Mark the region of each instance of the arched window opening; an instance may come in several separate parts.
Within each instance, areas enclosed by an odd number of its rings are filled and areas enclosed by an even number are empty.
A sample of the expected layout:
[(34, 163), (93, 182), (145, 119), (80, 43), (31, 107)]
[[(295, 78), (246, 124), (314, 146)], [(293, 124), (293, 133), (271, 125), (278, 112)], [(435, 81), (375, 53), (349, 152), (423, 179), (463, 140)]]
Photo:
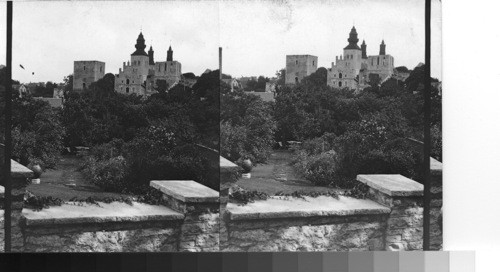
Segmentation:
[(129, 87), (126, 88), (126, 93), (129, 93)]
[(342, 83), (343, 82), (339, 81), (339, 87), (342, 87)]
[(342, 78), (342, 73), (339, 73), (339, 78)]
[(128, 78), (126, 81), (127, 86), (130, 82), (130, 80)]

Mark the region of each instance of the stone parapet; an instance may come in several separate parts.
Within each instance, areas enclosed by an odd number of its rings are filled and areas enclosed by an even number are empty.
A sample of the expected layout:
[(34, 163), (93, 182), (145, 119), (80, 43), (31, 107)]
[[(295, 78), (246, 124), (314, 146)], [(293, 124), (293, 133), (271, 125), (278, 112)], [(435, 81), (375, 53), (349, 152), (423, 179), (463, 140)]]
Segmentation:
[(430, 226), (430, 250), (442, 250), (443, 239), (442, 234), (442, 224), (443, 218), (442, 214), (443, 194), (443, 188), (442, 163), (438, 161), (433, 158), (430, 159), (431, 167), (430, 171), (431, 177), (431, 193)]
[(106, 203), (99, 202), (95, 204), (69, 203), (37, 211), (27, 209), (23, 209), (23, 235), (24, 239), (23, 252), (132, 252), (143, 251), (148, 252), (165, 251), (169, 252), (178, 250), (178, 238), (180, 234), (180, 228), (184, 215), (166, 207), (133, 202), (132, 205), (120, 202)]
[(209, 251), (219, 251), (219, 193), (216, 191), (198, 183), (190, 180), (156, 180), (150, 182), (150, 186), (159, 190), (164, 194), (163, 199), (167, 202), (169, 207), (185, 215), (181, 227), (179, 242), (179, 251), (188, 251), (192, 252)]
[(422, 250), (423, 235), (423, 185), (417, 182), (400, 175), (358, 175), (357, 180), (369, 186), (369, 198), (387, 207), (391, 210), (389, 215), (385, 237), (385, 250), (395, 251), (416, 250)]
[[(23, 251), (23, 240), (21, 226), (21, 212), (23, 208), (24, 198), (26, 192), (26, 188), (34, 174), (30, 169), (11, 159), (11, 233), (11, 252)], [(3, 144), (0, 144), (0, 169), (3, 169), (4, 158), (4, 148)], [(4, 187), (0, 186), (0, 208), (4, 210)], [(0, 185), (5, 185), (4, 184), (5, 180), (3, 177), (3, 170), (0, 173)], [(4, 225), (2, 222), (2, 233)]]
[(219, 157), (220, 185), (220, 227), (219, 225), (220, 233), (220, 237), (219, 237), (221, 245), (227, 243), (227, 219), (227, 204), (229, 200), (229, 193), (230, 189), (238, 180), (241, 176), (241, 168), (235, 164), (223, 157)]
[(227, 235), (227, 240), (221, 243), (221, 251), (350, 251), (383, 250), (384, 246), (384, 237), (387, 219), (390, 209), (373, 201), (340, 196), (336, 198), (326, 196), (297, 198), (276, 197), (243, 205), (229, 203), (227, 207), (227, 234), (221, 231), (221, 235)]

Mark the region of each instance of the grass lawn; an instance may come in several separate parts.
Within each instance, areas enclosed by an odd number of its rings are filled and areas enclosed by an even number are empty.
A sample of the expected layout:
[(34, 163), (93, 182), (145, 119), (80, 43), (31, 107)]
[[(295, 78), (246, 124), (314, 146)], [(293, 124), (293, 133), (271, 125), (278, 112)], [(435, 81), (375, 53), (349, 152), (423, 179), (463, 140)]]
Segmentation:
[(272, 154), (267, 164), (259, 165), (253, 168), (250, 179), (241, 178), (236, 184), (242, 188), (249, 191), (257, 191), (266, 193), (269, 195), (274, 195), (279, 192), (288, 193), (292, 193), (296, 191), (309, 192), (339, 191), (339, 189), (321, 186), (317, 186), (297, 175), (290, 164), (292, 159), (292, 152), (287, 150), (275, 150)]
[(26, 188), (28, 190), (37, 196), (52, 196), (67, 201), (75, 197), (79, 199), (84, 199), (91, 197), (97, 200), (107, 198), (117, 198), (123, 196), (122, 194), (106, 192), (89, 182), (78, 170), (83, 159), (74, 155), (65, 155), (58, 164), (55, 169), (49, 169), (41, 175), (40, 184), (31, 184)]

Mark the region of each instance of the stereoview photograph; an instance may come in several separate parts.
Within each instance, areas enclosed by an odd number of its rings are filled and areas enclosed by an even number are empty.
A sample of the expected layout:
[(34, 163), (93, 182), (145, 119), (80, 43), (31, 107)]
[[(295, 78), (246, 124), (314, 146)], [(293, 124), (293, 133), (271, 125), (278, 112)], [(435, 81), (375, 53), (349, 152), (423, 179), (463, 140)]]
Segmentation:
[[(220, 11), (221, 49), (224, 55), (221, 88), (221, 156), (226, 158), (221, 166), (221, 216), (220, 247), (222, 251), (391, 251), (422, 250), (424, 226), (423, 187), (424, 96), (425, 70), (425, 14), (424, 1), (361, 0), (351, 1), (222, 1)], [(440, 51), (441, 23), (440, 2), (434, 0), (432, 4), (431, 121), (431, 175), (430, 250), (442, 249), (442, 211), (441, 74)]]
[[(28, 252), (219, 251), (219, 74), (218, 67), (219, 7), (216, 1), (151, 1), (53, 2), (13, 2), (12, 87), (12, 181), (11, 226), (4, 225), (4, 187), (0, 187), (2, 206), (0, 213), (0, 249), (4, 251), (4, 239), (10, 239), (12, 252)], [(0, 143), (5, 141), (4, 110), (7, 79), (6, 66), (0, 67), (2, 120)], [(0, 60), (5, 61), (5, 43), (2, 38)], [(4, 2), (0, 10), (5, 22), (6, 7)], [(3, 165), (5, 145), (0, 148)], [(7, 226), (12, 234), (5, 238)], [(0, 31), (5, 38), (5, 24)]]

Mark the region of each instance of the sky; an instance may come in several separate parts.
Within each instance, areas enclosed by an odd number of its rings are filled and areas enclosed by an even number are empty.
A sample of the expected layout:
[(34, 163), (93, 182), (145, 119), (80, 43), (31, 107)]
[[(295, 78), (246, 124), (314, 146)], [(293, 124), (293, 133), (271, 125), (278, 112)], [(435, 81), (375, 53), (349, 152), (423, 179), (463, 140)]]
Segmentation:
[[(378, 54), (380, 40), (385, 39), (387, 53), (395, 57), (395, 66), (406, 66), (411, 69), (425, 59), (424, 0), (346, 0), (272, 1), (215, 0), (211, 1), (184, 1), (72, 2), (14, 2), (13, 43), (13, 78), (25, 82), (62, 82), (63, 78), (73, 72), (73, 60), (97, 60), (106, 62), (106, 72), (116, 74), (124, 62), (129, 60), (141, 28), (148, 48), (153, 45), (156, 61), (165, 61), (167, 48), (171, 44), (174, 51), (174, 59), (182, 63), (182, 73), (193, 72), (199, 75), (207, 69), (218, 69), (218, 47), (223, 47), (223, 72), (235, 77), (246, 76), (274, 76), (277, 70), (284, 68), (286, 54), (308, 54), (318, 56), (318, 67), (328, 68), (346, 45), (349, 32), (353, 25), (357, 28), (359, 43), (366, 40), (368, 56)], [(433, 77), (441, 78), (441, 3), (435, 0), (432, 7), (432, 60), (431, 73)], [(5, 37), (5, 2), (0, 7), (0, 37)], [(5, 39), (0, 39), (0, 63), (5, 63)], [(18, 64), (25, 66), (24, 71)]]
[[(152, 2), (140, 1), (118, 2), (47, 2), (13, 2), (13, 78), (25, 82), (62, 82), (64, 77), (73, 73), (73, 61), (78, 60), (98, 60), (106, 63), (106, 73), (117, 74), (124, 61), (130, 61), (130, 54), (134, 52), (136, 40), (142, 28), (147, 48), (152, 44), (156, 61), (165, 61), (169, 45), (172, 45), (174, 59), (182, 63), (182, 73), (192, 72), (198, 75), (209, 69), (218, 69), (219, 23), (219, 4), (215, 1), (196, 2), (186, 1), (156, 1)], [(0, 37), (5, 37), (5, 24), (6, 4), (1, 2), (0, 9), (1, 19), (0, 30)], [(5, 63), (5, 42), (1, 42), (0, 53), (0, 63)], [(20, 69), (19, 64), (23, 65), (26, 70)]]
[[(423, 0), (332, 0), (328, 1), (311, 0), (307, 1), (222, 1), (220, 10), (221, 22), (221, 44), (223, 48), (223, 72), (236, 77), (257, 75), (274, 76), (277, 70), (285, 67), (286, 55), (310, 54), (318, 57), (318, 67), (330, 68), (336, 56), (342, 55), (344, 47), (348, 44), (347, 39), (352, 26), (356, 27), (360, 45), (363, 39), (367, 42), (367, 55), (378, 55), (380, 42), (384, 39), (386, 44), (386, 53), (395, 57), (395, 66), (407, 66), (410, 70), (425, 60), (425, 13)], [(431, 75), (441, 79), (441, 4), (436, 0), (432, 7), (432, 54)]]

